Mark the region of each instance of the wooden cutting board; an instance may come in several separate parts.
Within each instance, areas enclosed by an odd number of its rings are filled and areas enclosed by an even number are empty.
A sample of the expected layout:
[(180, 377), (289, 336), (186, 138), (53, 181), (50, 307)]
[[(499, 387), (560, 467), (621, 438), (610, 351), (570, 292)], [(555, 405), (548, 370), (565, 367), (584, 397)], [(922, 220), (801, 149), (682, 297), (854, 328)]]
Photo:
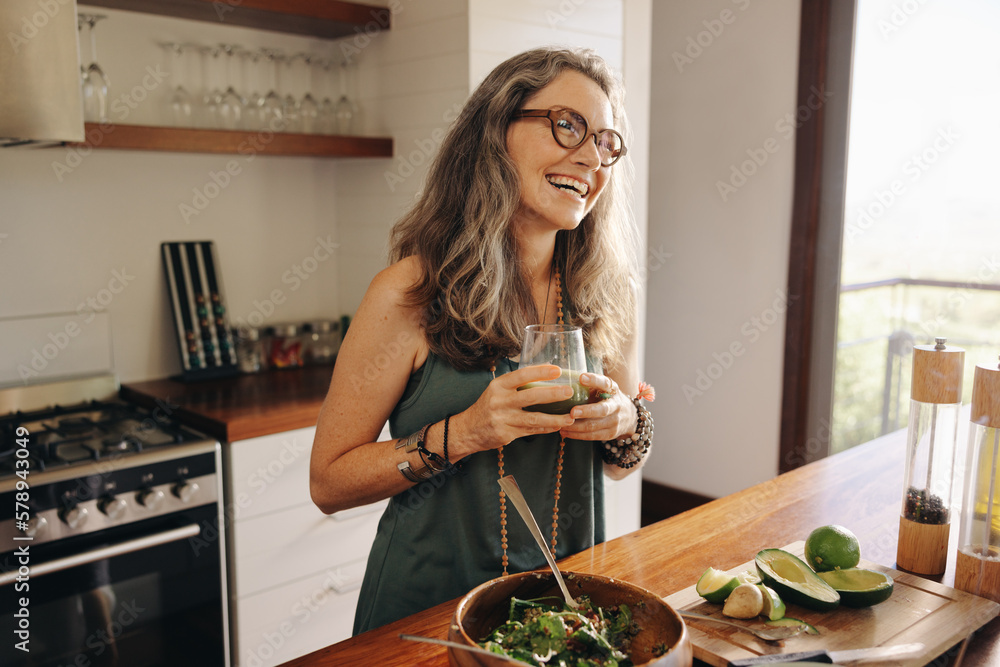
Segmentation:
[[(922, 667), (961, 641), (970, 633), (1000, 614), (1000, 604), (946, 586), (915, 575), (894, 570), (862, 559), (859, 567), (885, 572), (894, 578), (894, 592), (888, 600), (869, 608), (855, 609), (843, 606), (831, 612), (815, 612), (791, 604), (787, 605), (786, 616), (806, 621), (819, 629), (820, 635), (800, 635), (785, 641), (783, 646), (771, 645), (735, 628), (694, 619), (685, 619), (696, 658), (712, 665), (724, 667), (731, 660), (766, 654), (820, 649), (842, 650), (920, 642), (926, 646), (924, 654), (894, 661), (880, 661), (878, 665), (892, 665), (900, 667)], [(722, 618), (722, 605), (705, 602), (696, 592), (694, 585), (667, 597), (666, 601), (674, 608)], [(804, 541), (798, 541), (781, 548), (803, 558)], [(756, 572), (755, 563), (751, 561), (728, 571), (734, 575), (746, 570)], [(753, 623), (766, 627), (762, 619)]]

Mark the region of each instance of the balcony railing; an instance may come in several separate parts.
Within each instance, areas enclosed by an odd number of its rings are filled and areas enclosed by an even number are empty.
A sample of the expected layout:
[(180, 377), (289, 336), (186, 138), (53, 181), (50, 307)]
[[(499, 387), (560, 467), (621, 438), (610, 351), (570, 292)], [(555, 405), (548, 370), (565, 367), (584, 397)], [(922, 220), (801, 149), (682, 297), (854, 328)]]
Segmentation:
[(996, 363), (1000, 349), (1000, 284), (994, 283), (897, 278), (886, 280), (841, 286), (839, 325), (834, 390), (833, 422), (830, 451), (834, 453), (907, 426), (909, 411), (912, 350), (914, 345), (931, 344), (936, 336), (945, 336), (950, 344), (966, 349), (966, 370), (964, 379), (963, 402), (971, 400), (972, 369), (976, 363)]

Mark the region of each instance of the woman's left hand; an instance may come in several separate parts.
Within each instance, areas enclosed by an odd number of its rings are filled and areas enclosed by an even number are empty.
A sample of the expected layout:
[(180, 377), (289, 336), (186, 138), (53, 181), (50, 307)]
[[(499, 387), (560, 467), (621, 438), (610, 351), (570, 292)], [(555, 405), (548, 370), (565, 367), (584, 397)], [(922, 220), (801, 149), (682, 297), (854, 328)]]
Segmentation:
[(582, 440), (607, 441), (633, 434), (637, 421), (637, 414), (635, 406), (629, 396), (623, 393), (614, 380), (605, 376), (589, 372), (580, 375), (580, 384), (594, 393), (610, 394), (610, 396), (598, 402), (574, 406), (570, 414), (576, 422), (560, 431), (563, 437)]

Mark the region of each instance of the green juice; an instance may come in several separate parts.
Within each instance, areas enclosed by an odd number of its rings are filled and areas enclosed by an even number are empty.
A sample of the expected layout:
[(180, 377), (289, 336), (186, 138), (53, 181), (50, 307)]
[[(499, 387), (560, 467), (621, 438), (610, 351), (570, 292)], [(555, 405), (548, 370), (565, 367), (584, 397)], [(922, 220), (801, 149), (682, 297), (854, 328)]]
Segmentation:
[(522, 408), (527, 411), (540, 412), (551, 414), (568, 414), (574, 406), (598, 401), (600, 397), (591, 398), (589, 389), (581, 385), (579, 381), (580, 372), (563, 370), (560, 378), (556, 380), (529, 383), (519, 387), (518, 391), (525, 389), (536, 387), (565, 386), (567, 384), (573, 388), (573, 395), (568, 398), (551, 403), (530, 405)]

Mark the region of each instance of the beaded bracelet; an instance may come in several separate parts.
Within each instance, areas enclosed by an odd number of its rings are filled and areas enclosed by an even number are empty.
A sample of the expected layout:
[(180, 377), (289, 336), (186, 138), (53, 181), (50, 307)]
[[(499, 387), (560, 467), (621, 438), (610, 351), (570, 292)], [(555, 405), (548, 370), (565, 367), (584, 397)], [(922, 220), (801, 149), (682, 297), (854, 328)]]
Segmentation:
[(650, 412), (641, 404), (641, 396), (637, 397), (631, 400), (636, 407), (638, 416), (637, 425), (634, 433), (627, 437), (605, 442), (602, 457), (605, 463), (616, 465), (624, 469), (628, 469), (637, 465), (649, 451), (653, 432), (653, 420)]

